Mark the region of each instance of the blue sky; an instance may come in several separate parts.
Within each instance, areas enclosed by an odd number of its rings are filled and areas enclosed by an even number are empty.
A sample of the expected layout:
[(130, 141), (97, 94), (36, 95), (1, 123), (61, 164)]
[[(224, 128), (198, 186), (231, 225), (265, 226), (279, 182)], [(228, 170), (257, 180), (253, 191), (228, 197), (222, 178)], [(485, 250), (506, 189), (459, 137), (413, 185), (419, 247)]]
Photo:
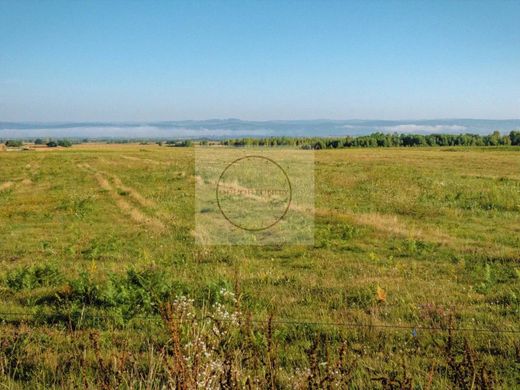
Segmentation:
[(256, 120), (329, 118), (333, 119), (520, 118), (520, 2), (420, 1), (342, 2), (240, 1), (183, 2), (49, 1), (0, 1), (0, 121), (133, 121), (226, 118), (231, 117)]

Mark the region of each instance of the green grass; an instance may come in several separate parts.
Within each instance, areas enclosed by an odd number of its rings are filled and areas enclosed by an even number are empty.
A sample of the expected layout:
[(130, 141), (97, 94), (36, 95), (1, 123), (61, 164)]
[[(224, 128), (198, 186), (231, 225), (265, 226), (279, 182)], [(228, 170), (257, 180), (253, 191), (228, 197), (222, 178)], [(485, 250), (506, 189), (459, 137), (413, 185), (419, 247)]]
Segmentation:
[[(210, 360), (234, 361), (240, 388), (249, 378), (262, 378), (258, 387), (312, 386), (306, 369), (323, 379), (327, 373), (314, 365), (340, 355), (342, 343), (348, 344), (349, 387), (384, 387), (385, 383), (405, 383), (410, 378), (418, 388), (477, 387), (487, 382), (480, 377), (488, 375), (495, 385), (513, 389), (519, 382), (520, 335), (498, 330), (520, 330), (520, 150), (513, 148), (486, 149), (480, 148), (360, 149), (317, 151), (315, 157), (315, 246), (196, 246), (194, 238), (194, 149), (136, 145), (114, 146), (90, 146), (57, 151), (0, 153), (0, 270), (0, 380), (12, 387), (65, 387), (84, 386), (137, 387), (148, 378), (153, 388), (176, 380), (187, 371), (167, 365), (159, 349), (174, 359), (176, 355), (170, 340), (184, 340), (182, 352), (185, 356), (195, 353), (186, 346), (198, 328), (212, 348)], [(182, 326), (174, 332), (163, 307), (182, 295), (193, 299), (193, 315), (199, 319), (196, 326)], [(245, 319), (237, 325), (229, 324), (220, 338), (210, 335), (211, 318), (220, 315), (218, 303)], [(132, 353), (132, 364), (125, 360), (117, 369), (99, 363), (120, 359)], [(486, 329), (491, 332), (447, 332), (448, 327)], [(238, 303), (226, 302), (220, 290), (234, 291)], [(314, 324), (325, 322), (376, 326), (371, 328)], [(86, 356), (80, 363), (63, 364), (78, 354)], [(270, 334), (265, 323), (271, 315), (274, 320)], [(158, 369), (153, 379), (146, 375), (152, 366)], [(252, 356), (244, 363), (237, 350)], [(268, 367), (277, 367), (275, 380)], [(252, 318), (251, 329), (247, 328), (245, 318)], [(290, 324), (283, 321), (301, 321), (309, 324)], [(204, 370), (207, 378), (219, 377)], [(424, 327), (444, 328), (429, 332)]]

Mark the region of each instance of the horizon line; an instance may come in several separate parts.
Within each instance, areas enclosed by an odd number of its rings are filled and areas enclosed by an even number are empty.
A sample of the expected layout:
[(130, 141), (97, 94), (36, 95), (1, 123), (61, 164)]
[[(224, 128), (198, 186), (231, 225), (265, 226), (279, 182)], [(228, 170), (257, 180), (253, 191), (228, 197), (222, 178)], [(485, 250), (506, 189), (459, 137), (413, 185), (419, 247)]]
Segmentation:
[(84, 124), (95, 123), (121, 123), (128, 124), (151, 123), (178, 122), (194, 122), (217, 121), (231, 121), (254, 122), (283, 122), (300, 121), (304, 122), (321, 121), (339, 122), (344, 121), (385, 121), (389, 122), (418, 121), (440, 121), (471, 120), (494, 121), (520, 121), (520, 117), (504, 118), (494, 118), (488, 117), (484, 118), (470, 117), (453, 117), (431, 118), (421, 118), (411, 119), (407, 118), (401, 119), (367, 118), (344, 118), (340, 119), (322, 118), (303, 119), (299, 118), (285, 119), (245, 119), (232, 117), (226, 118), (217, 118), (196, 119), (160, 119), (138, 120), (106, 120), (102, 119), (82, 120), (0, 120), (0, 123), (26, 123), (59, 124), (80, 123)]

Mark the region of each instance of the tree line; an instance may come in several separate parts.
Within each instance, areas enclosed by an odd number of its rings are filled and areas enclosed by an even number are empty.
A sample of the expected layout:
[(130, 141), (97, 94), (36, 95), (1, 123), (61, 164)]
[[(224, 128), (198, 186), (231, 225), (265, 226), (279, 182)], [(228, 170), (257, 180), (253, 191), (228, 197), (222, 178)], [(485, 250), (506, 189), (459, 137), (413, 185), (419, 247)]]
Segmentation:
[[(256, 138), (251, 137), (245, 138), (226, 139), (221, 141), (204, 139), (200, 140), (158, 140), (106, 139), (105, 142), (119, 144), (138, 142), (144, 145), (154, 142), (160, 146), (179, 147), (191, 147), (195, 143), (202, 145), (219, 144), (230, 146), (265, 146), (269, 147), (276, 146), (290, 146), (305, 149), (330, 149), (358, 147), (362, 148), (373, 147), (392, 147), (459, 146), (494, 146), (511, 145), (520, 146), (520, 130), (515, 130), (503, 136), (498, 130), (488, 135), (468, 134), (424, 134), (388, 133), (377, 132), (368, 135), (356, 136), (328, 137), (291, 137), (287, 136)], [(71, 141), (67, 139), (52, 140), (39, 138), (32, 141), (37, 145), (69, 147), (76, 143), (88, 143), (89, 139)], [(8, 147), (23, 147), (23, 140), (8, 140), (2, 141), (0, 138), (0, 143), (4, 143)]]
[[(70, 147), (72, 146), (72, 142), (70, 140), (66, 139), (52, 140), (53, 139), (44, 140), (40, 138), (38, 138), (33, 141), (35, 145), (45, 145), (48, 147), (55, 147), (59, 146), (64, 147)], [(12, 140), (6, 140), (4, 144), (5, 144), (6, 147), (22, 147), (25, 143), (21, 140), (14, 140), (10, 139)]]
[(285, 137), (249, 138), (229, 139), (221, 142), (223, 145), (232, 146), (293, 146), (305, 149), (329, 149), (359, 147), (410, 147), (433, 146), (490, 146), (513, 145), (520, 145), (520, 130), (518, 131), (512, 131), (507, 135), (502, 135), (497, 130), (488, 135), (468, 134), (431, 134), (427, 135), (417, 134), (402, 134), (394, 133), (390, 134), (379, 132), (361, 136), (330, 137), (326, 138), (320, 137)]

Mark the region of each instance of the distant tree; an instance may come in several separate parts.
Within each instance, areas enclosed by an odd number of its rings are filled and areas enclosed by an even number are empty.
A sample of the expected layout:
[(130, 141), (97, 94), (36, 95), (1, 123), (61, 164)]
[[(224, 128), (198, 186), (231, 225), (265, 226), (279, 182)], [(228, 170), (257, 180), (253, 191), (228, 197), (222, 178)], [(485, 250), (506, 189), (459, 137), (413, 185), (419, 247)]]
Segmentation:
[(313, 148), (316, 150), (325, 149), (326, 145), (324, 141), (322, 140), (317, 140), (319, 141), (315, 142)]
[(5, 143), (6, 147), (21, 147), (23, 145), (22, 141), (18, 140), (7, 140)]
[(512, 145), (520, 145), (520, 130), (516, 131), (511, 131), (509, 137)]
[(498, 146), (500, 143), (501, 136), (499, 131), (494, 131), (492, 134), (484, 137), (484, 141), (486, 145), (491, 146)]
[(500, 145), (511, 145), (511, 140), (509, 136), (507, 135), (505, 135), (500, 138)]
[(71, 141), (66, 139), (61, 139), (63, 140), (58, 140), (57, 145), (63, 147), (70, 147), (72, 146), (72, 142)]
[(327, 147), (330, 148), (334, 148), (334, 149), (343, 147), (343, 141), (340, 139), (332, 139), (327, 141)]
[(44, 144), (44, 140), (40, 138), (38, 138), (34, 140), (34, 144), (37, 145), (42, 145)]

